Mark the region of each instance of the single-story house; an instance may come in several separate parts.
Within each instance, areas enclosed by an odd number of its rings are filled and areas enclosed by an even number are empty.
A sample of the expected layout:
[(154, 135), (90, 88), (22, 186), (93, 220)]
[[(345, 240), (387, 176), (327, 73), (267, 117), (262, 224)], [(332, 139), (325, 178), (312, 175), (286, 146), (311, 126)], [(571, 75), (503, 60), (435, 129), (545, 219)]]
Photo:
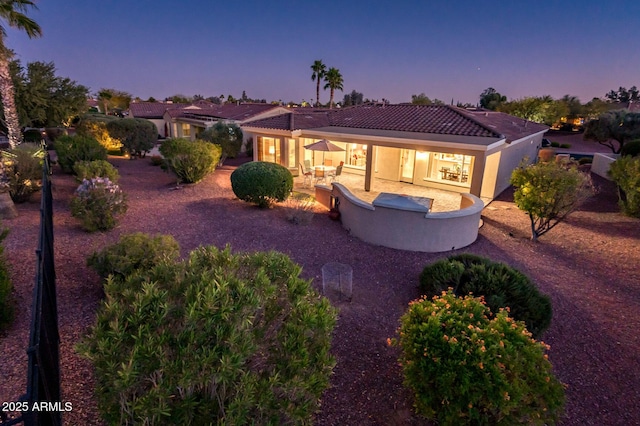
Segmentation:
[(181, 109), (189, 106), (189, 104), (185, 104), (166, 102), (132, 102), (129, 106), (129, 117), (134, 118), (142, 118), (151, 121), (156, 127), (160, 138), (166, 138), (169, 133), (169, 127), (165, 120), (164, 116), (166, 111), (172, 109)]
[[(490, 201), (508, 187), (511, 173), (526, 157), (530, 163), (536, 160), (546, 126), (499, 112), (480, 110), (470, 110), (446, 105), (407, 105), (369, 104), (333, 110), (317, 110), (302, 108), (287, 111), (268, 117), (245, 121), (242, 127), (245, 139), (253, 136), (254, 160), (275, 162), (289, 168), (294, 175), (299, 174), (301, 164), (307, 159), (314, 166), (330, 161), (334, 166), (344, 162), (342, 172), (364, 175), (364, 190), (371, 190), (375, 178), (408, 183), (464, 193), (469, 193)], [(344, 149), (338, 152), (320, 152), (307, 150), (303, 147), (324, 138)]]

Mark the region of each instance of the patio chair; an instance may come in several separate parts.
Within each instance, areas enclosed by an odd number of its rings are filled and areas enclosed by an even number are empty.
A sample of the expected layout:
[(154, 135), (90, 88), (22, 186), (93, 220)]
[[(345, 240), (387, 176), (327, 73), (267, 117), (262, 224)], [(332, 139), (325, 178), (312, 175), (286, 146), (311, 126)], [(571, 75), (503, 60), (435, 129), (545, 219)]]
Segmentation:
[(325, 175), (325, 171), (324, 170), (320, 168), (316, 168), (315, 171), (315, 181), (317, 185), (320, 181), (322, 181), (326, 183)]
[(307, 171), (311, 171), (313, 170), (311, 165), (311, 161), (309, 160), (304, 160), (304, 170)]
[(332, 166), (333, 164), (333, 163), (332, 159), (327, 159), (324, 161), (324, 165), (327, 166)]
[(306, 170), (303, 165), (304, 164), (300, 163), (301, 173), (304, 177), (303, 186), (307, 187), (307, 183), (308, 181), (308, 186), (311, 186), (313, 175), (313, 174), (312, 170)]
[(343, 167), (342, 163), (341, 165), (337, 166), (336, 170), (329, 173), (330, 181), (334, 181), (334, 180), (339, 182), (339, 179), (338, 179), (342, 172)]

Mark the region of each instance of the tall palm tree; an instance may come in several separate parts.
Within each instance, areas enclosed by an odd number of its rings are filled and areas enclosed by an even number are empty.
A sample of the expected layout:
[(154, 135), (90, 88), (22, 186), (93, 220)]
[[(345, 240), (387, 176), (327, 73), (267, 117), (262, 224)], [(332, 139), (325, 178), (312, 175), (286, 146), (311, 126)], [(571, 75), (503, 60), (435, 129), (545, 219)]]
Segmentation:
[(316, 60), (311, 67), (313, 73), (311, 77), (312, 81), (317, 81), (316, 88), (316, 106), (320, 105), (319, 99), (320, 83), (322, 79), (324, 79), (326, 72), (326, 68), (325, 64), (323, 64), (322, 60)]
[(326, 83), (324, 87), (325, 91), (328, 87), (330, 90), (330, 109), (333, 107), (334, 93), (335, 90), (343, 90), (343, 83), (344, 81), (342, 76), (338, 69), (332, 67), (326, 72), (325, 79)]
[[(13, 84), (9, 70), (9, 63), (13, 52), (5, 46), (6, 30), (4, 26), (0, 23), (0, 91), (8, 134), (9, 142), (12, 148), (22, 141), (22, 136), (15, 101)], [(0, 0), (0, 20), (12, 27), (24, 31), (29, 38), (38, 37), (42, 35), (42, 31), (39, 25), (24, 14), (30, 7), (37, 8), (32, 0)]]

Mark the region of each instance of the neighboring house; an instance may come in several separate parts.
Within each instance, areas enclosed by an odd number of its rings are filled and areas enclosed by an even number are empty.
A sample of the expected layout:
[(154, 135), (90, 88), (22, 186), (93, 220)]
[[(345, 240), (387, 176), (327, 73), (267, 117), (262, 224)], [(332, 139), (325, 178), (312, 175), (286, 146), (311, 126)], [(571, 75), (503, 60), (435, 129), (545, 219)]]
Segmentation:
[[(245, 122), (242, 127), (245, 138), (254, 137), (254, 160), (275, 162), (288, 167), (295, 176), (299, 173), (299, 165), (308, 159), (315, 166), (329, 159), (334, 166), (344, 161), (343, 173), (364, 174), (364, 190), (371, 190), (375, 178), (402, 182), (471, 194), (487, 199), (493, 199), (509, 186), (511, 172), (527, 157), (529, 162), (535, 161), (543, 136), (549, 127), (503, 113), (490, 111), (468, 110), (451, 106), (429, 105), (363, 105), (337, 110), (323, 111), (295, 109), (279, 115)], [(343, 148), (341, 152), (320, 152), (307, 150), (303, 147), (321, 139), (326, 139)]]
[(219, 105), (211, 104), (207, 105), (203, 104), (194, 104), (178, 109), (167, 109), (163, 117), (168, 127), (168, 132), (167, 137), (184, 137), (192, 140), (196, 139), (199, 133), (214, 125), (219, 121), (240, 125), (246, 121), (251, 120), (267, 118), (276, 115), (287, 113), (288, 109), (280, 106), (261, 103), (243, 103), (238, 104), (229, 104)]
[(165, 112), (172, 109), (181, 109), (188, 106), (188, 104), (179, 104), (160, 102), (131, 102), (129, 108), (129, 117), (134, 118), (141, 118), (149, 120), (156, 125), (159, 137), (162, 138), (167, 138), (169, 131), (169, 127), (164, 118)]

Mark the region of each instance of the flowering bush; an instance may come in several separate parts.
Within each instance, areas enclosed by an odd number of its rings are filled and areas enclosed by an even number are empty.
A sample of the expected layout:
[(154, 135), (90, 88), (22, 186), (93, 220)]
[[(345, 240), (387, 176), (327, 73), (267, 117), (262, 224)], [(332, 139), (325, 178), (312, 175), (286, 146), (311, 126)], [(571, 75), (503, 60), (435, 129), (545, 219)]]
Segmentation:
[(514, 321), (504, 309), (493, 316), (481, 298), (466, 297), (458, 298), (450, 290), (430, 300), (425, 297), (413, 302), (401, 319), (398, 339), (389, 339), (389, 343), (400, 346), (403, 351), (400, 361), (404, 371), (405, 383), (415, 394), (415, 406), (419, 413), (444, 425), (471, 424), (549, 424), (556, 420), (564, 405), (564, 387), (552, 374), (552, 368), (545, 351), (549, 346), (533, 339), (522, 322)]
[(72, 216), (81, 220), (83, 228), (89, 232), (110, 230), (116, 226), (118, 216), (125, 213), (127, 209), (126, 199), (125, 195), (118, 185), (112, 182), (108, 178), (102, 177), (97, 177), (90, 180), (85, 179), (76, 190), (75, 195), (71, 202), (71, 208)]
[(2, 151), (0, 158), (0, 162), (2, 162), (2, 173), (4, 177), (3, 181), (8, 185), (8, 190), (14, 203), (22, 203), (28, 201), (33, 193), (38, 192), (41, 188), (42, 184), (43, 164), (44, 152), (42, 148), (38, 145), (30, 143), (23, 143), (12, 150)]

